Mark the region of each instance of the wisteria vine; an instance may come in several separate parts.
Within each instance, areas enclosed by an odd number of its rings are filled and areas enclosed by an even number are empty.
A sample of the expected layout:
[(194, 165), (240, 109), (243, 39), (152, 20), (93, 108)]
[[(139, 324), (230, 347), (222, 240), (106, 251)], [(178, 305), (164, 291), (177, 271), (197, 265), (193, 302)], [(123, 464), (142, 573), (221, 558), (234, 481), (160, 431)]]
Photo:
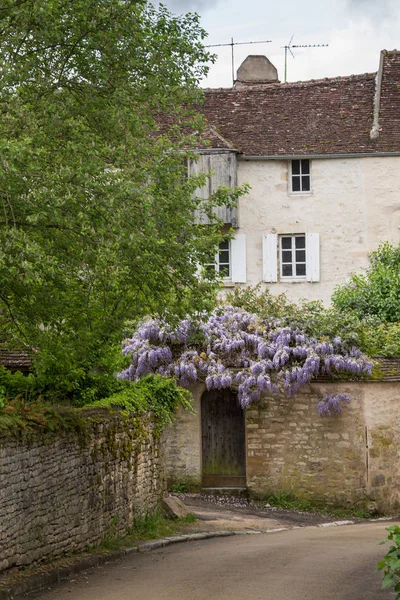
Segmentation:
[[(293, 396), (300, 388), (321, 374), (331, 376), (342, 373), (355, 377), (369, 376), (374, 365), (355, 347), (346, 348), (339, 336), (330, 341), (320, 341), (308, 336), (300, 330), (282, 326), (278, 320), (265, 320), (242, 309), (231, 307), (224, 307), (203, 318), (182, 320), (177, 326), (172, 327), (162, 320), (148, 319), (140, 325), (131, 339), (124, 343), (123, 353), (132, 357), (131, 365), (119, 375), (121, 379), (137, 380), (150, 373), (174, 377), (179, 385), (187, 388), (198, 381), (204, 381), (208, 390), (232, 388), (237, 390), (239, 401), (243, 408), (258, 400), (263, 392), (276, 396), (282, 394)], [(350, 400), (347, 394), (330, 394), (322, 399), (317, 405), (319, 413), (329, 415), (341, 412), (341, 402)]]

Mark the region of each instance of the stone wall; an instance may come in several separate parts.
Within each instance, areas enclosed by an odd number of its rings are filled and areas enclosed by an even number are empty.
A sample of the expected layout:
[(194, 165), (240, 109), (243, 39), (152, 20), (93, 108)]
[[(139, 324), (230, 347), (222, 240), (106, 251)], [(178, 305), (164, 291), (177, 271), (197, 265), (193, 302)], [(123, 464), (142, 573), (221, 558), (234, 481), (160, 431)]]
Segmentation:
[[(400, 386), (398, 382), (342, 382), (334, 384), (314, 384), (307, 386), (293, 399), (264, 397), (246, 410), (246, 469), (247, 487), (253, 496), (265, 497), (272, 493), (289, 491), (301, 498), (343, 505), (362, 504), (375, 500), (381, 510), (389, 512), (400, 507)], [(184, 482), (197, 488), (201, 486), (201, 396), (205, 388), (198, 385), (194, 390), (194, 413), (179, 413), (175, 422), (165, 435), (167, 476), (170, 483)], [(344, 407), (342, 414), (332, 417), (320, 417), (315, 406), (323, 396), (334, 392), (349, 393), (352, 401)]]
[(163, 447), (165, 467), (165, 472), (169, 490), (176, 485), (183, 483), (193, 491), (196, 491), (201, 488), (201, 480), (202, 476), (201, 463), (201, 438), (200, 403), (202, 394), (205, 389), (204, 384), (199, 384), (190, 389), (193, 396), (192, 400), (193, 412), (184, 411), (180, 406), (178, 409), (173, 422), (163, 434)]
[(332, 385), (327, 384), (323, 385), (314, 384), (304, 388), (293, 400), (265, 397), (259, 402), (251, 406), (246, 413), (247, 455), (247, 482), (249, 490), (256, 496), (261, 496), (282, 491), (291, 491), (298, 497), (342, 504), (354, 503), (364, 499), (366, 494), (366, 448), (362, 398), (363, 394), (362, 385), (340, 385), (340, 392), (351, 394), (351, 402), (344, 409), (341, 415), (334, 417), (320, 417), (315, 405), (323, 396), (332, 392)]
[(89, 422), (86, 435), (69, 432), (17, 438), (0, 437), (0, 571), (15, 566), (26, 566), (101, 543), (107, 537), (124, 534), (136, 517), (154, 509), (164, 493), (165, 485), (160, 452), (160, 443), (154, 433), (155, 423), (151, 416), (144, 417), (140, 424), (135, 420), (101, 411)]

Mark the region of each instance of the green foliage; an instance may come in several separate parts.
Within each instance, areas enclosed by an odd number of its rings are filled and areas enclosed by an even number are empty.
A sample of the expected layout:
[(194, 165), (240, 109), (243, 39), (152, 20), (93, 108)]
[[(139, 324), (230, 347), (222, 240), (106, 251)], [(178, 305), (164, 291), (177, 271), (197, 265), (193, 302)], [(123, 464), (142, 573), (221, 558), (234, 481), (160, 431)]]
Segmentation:
[(118, 520), (116, 516), (112, 518), (107, 532), (98, 548), (88, 546), (86, 550), (91, 551), (96, 549), (101, 550), (117, 550), (124, 547), (136, 545), (138, 541), (145, 541), (178, 534), (185, 530), (185, 524), (192, 524), (196, 522), (196, 518), (193, 513), (189, 513), (185, 518), (172, 520), (165, 517), (161, 510), (159, 509), (152, 513), (148, 513), (144, 516), (135, 518), (133, 527), (123, 536), (119, 536), (116, 527)]
[(338, 287), (333, 294), (332, 299), (334, 306), (342, 312), (350, 311), (356, 314), (359, 319), (370, 316), (376, 316), (382, 323), (400, 321), (400, 245), (395, 247), (386, 242), (379, 247), (377, 251), (373, 252), (370, 257), (371, 263), (364, 275), (353, 275), (348, 283)]
[[(364, 351), (371, 356), (381, 355), (379, 356), (391, 357), (400, 356), (400, 322), (388, 323), (382, 323), (376, 322), (375, 326), (369, 325), (364, 328), (362, 336)], [(367, 320), (371, 323), (371, 318)]]
[[(0, 157), (0, 339), (4, 334), (12, 346), (34, 349), (34, 368), (44, 394), (91, 402), (114, 392), (111, 376), (115, 367), (114, 346), (120, 342), (125, 319), (135, 320), (147, 314), (167, 314), (169, 318), (210, 308), (217, 288), (216, 280), (198, 280), (197, 265), (206, 265), (210, 251), (222, 238), (220, 221), (211, 210), (214, 206), (235, 204), (243, 190), (220, 189), (204, 204), (193, 193), (207, 178), (206, 174), (187, 179), (187, 148), (194, 147), (205, 125), (195, 110), (202, 97), (198, 86), (212, 58), (202, 45), (206, 35), (196, 14), (172, 16), (163, 5), (156, 7), (144, 0), (26, 0), (19, 2), (4, 0), (0, 13)], [(208, 227), (193, 224), (194, 211), (206, 212), (212, 221)]]
[(383, 571), (382, 589), (394, 588), (397, 593), (394, 600), (400, 600), (400, 527), (397, 525), (393, 525), (386, 528), (389, 533), (385, 540), (380, 543), (384, 544), (389, 541), (391, 544), (389, 550), (385, 556), (384, 559), (379, 562), (377, 568), (378, 571)]
[[(301, 300), (297, 303), (290, 302), (284, 294), (274, 296), (268, 290), (262, 291), (261, 285), (253, 287), (237, 288), (227, 296), (227, 302), (265, 317), (278, 319), (285, 325), (302, 329), (309, 335), (321, 340), (326, 339), (332, 339), (338, 336), (349, 347), (355, 345), (369, 356), (400, 356), (400, 322), (381, 322), (382, 315), (372, 314), (366, 314), (362, 315), (337, 301), (335, 306), (326, 309), (321, 302)], [(345, 294), (345, 285), (335, 292), (336, 301), (343, 291), (342, 300)]]
[(25, 375), (19, 371), (11, 372), (0, 365), (0, 397), (6, 397), (10, 399), (20, 396), (27, 400), (37, 396), (38, 392), (36, 379), (33, 374)]
[[(191, 409), (190, 393), (186, 390), (175, 385), (173, 380), (165, 377), (157, 376), (147, 376), (138, 382), (122, 381), (115, 379), (119, 391), (106, 398), (87, 404), (80, 409), (72, 407), (67, 404), (51, 404), (39, 396), (27, 400), (20, 392), (12, 397), (7, 395), (5, 386), (0, 386), (0, 432), (24, 433), (37, 431), (42, 432), (48, 432), (61, 430), (68, 431), (83, 431), (85, 427), (85, 419), (91, 415), (85, 412), (86, 407), (96, 407), (119, 410), (127, 414), (140, 416), (148, 412), (154, 413), (157, 421), (156, 431), (160, 433), (164, 428), (172, 422), (174, 410), (180, 405), (187, 410)], [(14, 391), (17, 387), (14, 381)]]
[(36, 432), (42, 432), (71, 431), (80, 432), (85, 430), (85, 422), (78, 410), (68, 406), (54, 406), (43, 402), (39, 399), (35, 401), (26, 401), (22, 396), (17, 396), (12, 400), (7, 400), (4, 396), (0, 404), (0, 434), (24, 434)]
[(173, 493), (180, 494), (184, 494), (188, 492), (188, 488), (186, 483), (185, 481), (181, 481), (176, 483), (171, 487), (171, 492)]
[(339, 335), (344, 343), (349, 346), (362, 344), (363, 327), (356, 315), (349, 313), (345, 315), (335, 308), (326, 309), (320, 301), (314, 301), (300, 300), (297, 304), (288, 300), (285, 294), (275, 295), (271, 294), (269, 290), (262, 291), (261, 283), (255, 287), (237, 288), (231, 293), (227, 295), (227, 303), (245, 309), (249, 312), (257, 314), (265, 318), (279, 319), (283, 325), (301, 329), (309, 335), (318, 339), (332, 339)]
[(326, 502), (323, 502), (315, 500), (308, 500), (298, 497), (290, 491), (281, 491), (267, 497), (267, 503), (273, 506), (287, 510), (292, 510), (296, 511), (326, 514), (326, 515), (343, 519), (356, 518), (370, 519), (371, 515), (363, 506), (356, 506), (347, 508), (327, 505)]
[(107, 398), (94, 402), (89, 406), (108, 408), (117, 408), (126, 412), (136, 414), (141, 414), (151, 411), (156, 415), (158, 426), (160, 430), (172, 422), (173, 414), (176, 408), (180, 406), (187, 410), (191, 410), (190, 396), (190, 392), (176, 385), (173, 379), (164, 377), (157, 375), (149, 375), (137, 382), (133, 382), (126, 380), (119, 381), (121, 387), (120, 391)]

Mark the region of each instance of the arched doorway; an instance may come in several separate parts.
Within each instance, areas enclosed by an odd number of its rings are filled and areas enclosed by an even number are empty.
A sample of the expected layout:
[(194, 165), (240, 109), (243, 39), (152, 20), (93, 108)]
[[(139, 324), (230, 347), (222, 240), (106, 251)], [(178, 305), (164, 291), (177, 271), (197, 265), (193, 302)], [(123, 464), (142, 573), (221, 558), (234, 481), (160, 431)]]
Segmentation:
[(204, 392), (201, 401), (202, 451), (202, 487), (246, 487), (246, 461), (244, 412), (239, 403), (236, 394), (229, 390), (214, 390)]

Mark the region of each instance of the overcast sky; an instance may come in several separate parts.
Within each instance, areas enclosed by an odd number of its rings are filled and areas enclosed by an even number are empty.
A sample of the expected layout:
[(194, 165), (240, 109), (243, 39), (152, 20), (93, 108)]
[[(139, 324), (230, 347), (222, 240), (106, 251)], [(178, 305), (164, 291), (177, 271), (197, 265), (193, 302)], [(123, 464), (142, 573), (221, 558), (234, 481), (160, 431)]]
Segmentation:
[[(228, 43), (233, 36), (235, 42), (245, 42), (272, 39), (272, 43), (235, 47), (235, 70), (248, 54), (265, 54), (278, 67), (279, 79), (283, 80), (284, 60), (284, 47), (294, 33), (293, 44), (330, 44), (327, 48), (294, 49), (295, 59), (288, 57), (288, 81), (295, 81), (377, 71), (380, 49), (400, 49), (400, 0), (222, 0), (162, 0), (171, 11), (177, 13), (196, 11), (201, 15), (201, 23), (209, 35), (207, 44)], [(231, 82), (231, 48), (215, 48), (219, 59), (212, 67), (203, 87), (229, 87)]]

